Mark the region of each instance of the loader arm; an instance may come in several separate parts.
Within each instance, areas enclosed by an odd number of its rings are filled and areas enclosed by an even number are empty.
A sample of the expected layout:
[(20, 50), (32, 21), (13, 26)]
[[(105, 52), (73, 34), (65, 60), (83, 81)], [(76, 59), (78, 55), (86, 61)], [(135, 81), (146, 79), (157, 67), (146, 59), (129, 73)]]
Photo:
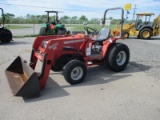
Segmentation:
[(40, 36), (36, 37), (35, 41), (34, 42), (32, 47), (36, 50), (37, 50), (40, 45), (41, 45), (43, 41), (45, 41), (58, 38), (65, 37), (68, 35), (51, 35), (49, 36)]
[(30, 65), (34, 71), (37, 62), (37, 58), (35, 57), (34, 52), (38, 50), (38, 49), (42, 49), (41, 48), (40, 46), (44, 43), (42, 42), (47, 41), (53, 39), (64, 37), (65, 37), (69, 35), (52, 35), (48, 36), (40, 36), (36, 37), (34, 42), (32, 46), (32, 50), (30, 58)]
[(160, 14), (158, 17), (154, 19), (153, 26), (153, 36), (159, 35), (160, 33), (159, 27), (160, 23)]
[[(40, 89), (44, 89), (46, 85), (46, 84), (49, 74), (51, 67), (55, 65), (55, 61), (61, 56), (65, 54), (80, 54), (84, 55), (85, 53), (85, 45), (88, 41), (89, 40), (88, 38), (76, 36), (72, 37), (67, 37), (59, 36), (59, 38), (52, 36), (53, 39), (49, 39), (49, 37), (40, 37), (36, 38), (35, 43), (34, 41), (33, 49), (31, 57), (31, 65), (32, 69), (35, 69), (37, 60), (40, 60), (42, 63), (41, 73), (39, 74), (38, 75), (40, 82)], [(45, 41), (47, 41), (46, 46), (43, 45), (44, 40)], [(40, 40), (41, 42), (41, 43), (39, 42)]]

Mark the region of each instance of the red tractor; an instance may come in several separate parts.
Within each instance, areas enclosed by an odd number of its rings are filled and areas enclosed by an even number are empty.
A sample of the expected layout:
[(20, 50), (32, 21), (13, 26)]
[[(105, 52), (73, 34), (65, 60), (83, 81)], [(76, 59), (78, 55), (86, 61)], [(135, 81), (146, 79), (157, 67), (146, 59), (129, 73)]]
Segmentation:
[[(19, 96), (28, 97), (32, 97), (39, 96), (40, 92), (40, 89), (44, 89), (49, 75), (50, 69), (54, 71), (59, 71), (63, 70), (64, 77), (68, 83), (73, 84), (71, 85), (80, 83), (84, 80), (87, 73), (87, 67), (90, 66), (100, 64), (105, 64), (112, 70), (117, 72), (121, 71), (125, 69), (129, 61), (130, 55), (129, 49), (126, 45), (121, 43), (117, 43), (116, 41), (123, 38), (121, 36), (115, 37), (110, 36), (110, 28), (102, 28), (99, 33), (97, 37), (93, 37), (87, 34), (78, 34), (73, 36), (67, 35), (40, 36), (37, 37), (34, 42), (30, 60), (30, 64), (29, 64), (19, 56), (13, 62), (6, 70), (6, 74), (14, 95)], [(37, 73), (34, 71), (36, 66), (37, 60), (39, 60), (42, 62), (42, 66), (41, 73)], [(105, 22), (106, 14), (108, 10), (115, 10), (119, 9), (122, 10), (122, 15), (121, 19), (123, 22), (123, 16), (124, 12), (122, 8), (113, 8), (105, 10), (103, 21), (103, 25)], [(89, 27), (85, 27), (86, 31), (90, 32)]]

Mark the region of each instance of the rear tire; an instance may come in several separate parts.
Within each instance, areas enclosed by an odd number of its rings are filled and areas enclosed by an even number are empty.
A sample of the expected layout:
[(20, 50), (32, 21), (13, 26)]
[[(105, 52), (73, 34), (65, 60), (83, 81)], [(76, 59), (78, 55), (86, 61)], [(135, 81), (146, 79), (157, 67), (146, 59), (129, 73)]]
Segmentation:
[(66, 33), (66, 29), (64, 28), (62, 28), (58, 30), (58, 35), (65, 35)]
[(41, 36), (47, 35), (46, 34), (46, 27), (41, 27), (39, 34)]
[(124, 44), (120, 43), (116, 43), (112, 45), (111, 45), (108, 52), (107, 53), (106, 59), (107, 63), (107, 65), (109, 68), (110, 69), (116, 72), (118, 72), (123, 71), (126, 67), (129, 61), (130, 55), (129, 48)]
[(66, 65), (63, 70), (63, 74), (65, 79), (66, 79), (66, 81), (72, 85), (80, 83), (83, 81), (86, 75), (86, 70), (87, 72), (85, 64), (82, 62), (78, 60), (73, 60), (68, 63)]
[(150, 39), (152, 35), (152, 30), (147, 28), (146, 28), (140, 31), (140, 38), (143, 39)]
[(4, 33), (5, 39), (6, 44), (7, 43), (11, 41), (12, 39), (12, 34), (10, 30), (6, 29), (4, 29), (5, 35)]
[(12, 39), (12, 35), (11, 31), (7, 29), (4, 29), (0, 31), (0, 39), (2, 42), (3, 43), (7, 43), (11, 41)]

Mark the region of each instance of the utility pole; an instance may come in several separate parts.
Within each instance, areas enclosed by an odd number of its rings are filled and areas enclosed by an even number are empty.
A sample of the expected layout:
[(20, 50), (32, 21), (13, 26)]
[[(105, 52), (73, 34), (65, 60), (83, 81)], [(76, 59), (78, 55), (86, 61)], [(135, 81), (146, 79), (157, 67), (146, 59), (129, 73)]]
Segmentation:
[(134, 9), (133, 7), (134, 11), (132, 21), (136, 20), (135, 19), (135, 15), (136, 11), (137, 7), (136, 9), (136, 3)]

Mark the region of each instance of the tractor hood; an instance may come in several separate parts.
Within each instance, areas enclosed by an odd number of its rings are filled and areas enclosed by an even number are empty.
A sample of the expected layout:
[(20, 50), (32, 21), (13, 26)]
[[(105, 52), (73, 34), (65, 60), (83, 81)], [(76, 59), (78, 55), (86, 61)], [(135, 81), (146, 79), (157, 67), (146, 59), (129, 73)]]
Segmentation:
[(65, 25), (63, 24), (56, 24), (56, 28), (64, 28)]

